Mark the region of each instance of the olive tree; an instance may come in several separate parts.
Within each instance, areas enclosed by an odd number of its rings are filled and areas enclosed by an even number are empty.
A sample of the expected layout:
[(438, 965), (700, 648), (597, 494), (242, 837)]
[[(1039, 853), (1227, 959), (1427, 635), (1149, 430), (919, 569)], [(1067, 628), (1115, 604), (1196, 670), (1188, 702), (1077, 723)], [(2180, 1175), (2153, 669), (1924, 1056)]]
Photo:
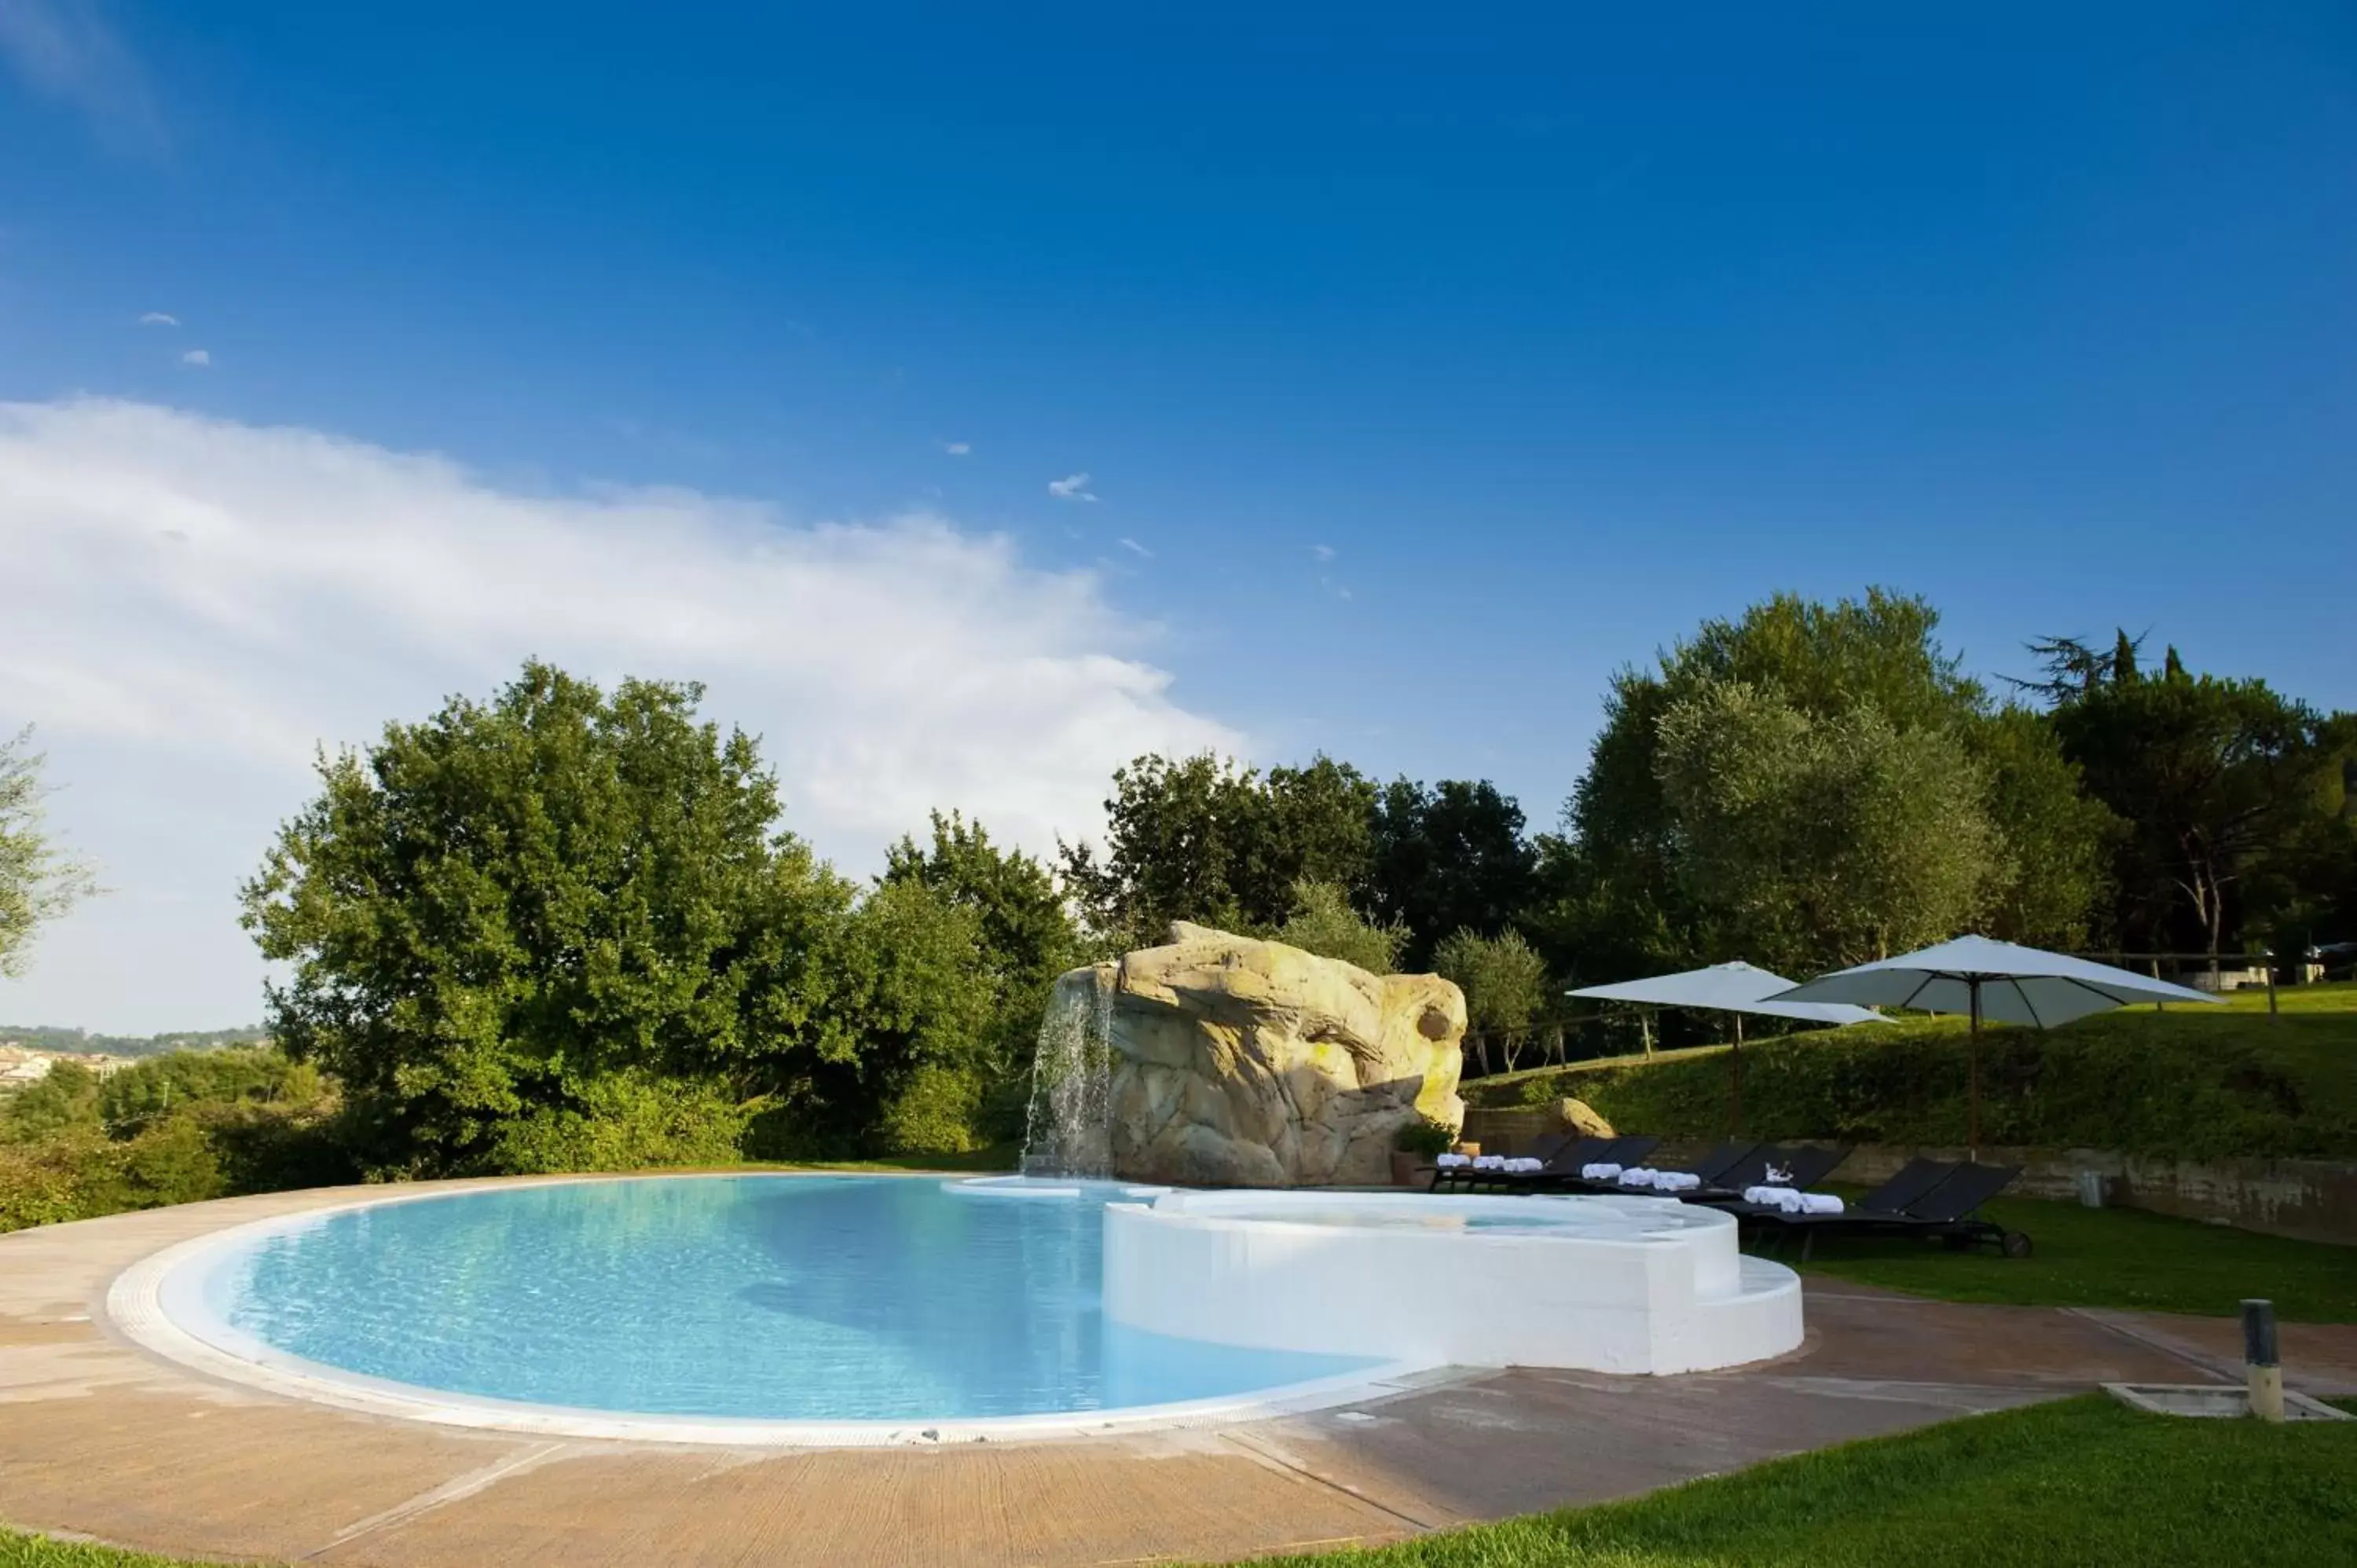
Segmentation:
[(43, 756), (30, 749), (30, 726), (0, 742), (0, 975), (16, 976), (25, 971), (33, 940), (42, 926), (59, 918), (97, 890), (91, 868), (60, 848), (47, 829), (43, 808)]
[(1855, 963), (1947, 938), (1972, 925), (1999, 867), (2002, 842), (1986, 810), (1986, 776), (1953, 734), (1926, 725), (1902, 729), (1863, 704), (1829, 716), (1811, 714), (1775, 693), (1738, 681), (1713, 682), (1670, 706), (1661, 718), (1656, 775), (1668, 805), (1676, 874), (1714, 958), (1744, 957), (1765, 965), (1807, 971)]

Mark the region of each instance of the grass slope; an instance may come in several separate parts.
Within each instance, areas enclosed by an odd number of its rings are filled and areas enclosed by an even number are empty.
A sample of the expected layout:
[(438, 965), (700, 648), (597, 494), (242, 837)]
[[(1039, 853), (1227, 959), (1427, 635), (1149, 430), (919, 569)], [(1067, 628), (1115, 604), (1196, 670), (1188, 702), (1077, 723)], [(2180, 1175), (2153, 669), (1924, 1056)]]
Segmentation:
[[(2284, 992), (2281, 1015), (2266, 1015), (2264, 996), (2238, 995), (2223, 1006), (2119, 1010), (2049, 1031), (1994, 1026), (1984, 1032), (1981, 1053), (1985, 1144), (2108, 1148), (2139, 1155), (2199, 1159), (2239, 1155), (2357, 1158), (2357, 988), (2335, 984)], [(1957, 1018), (1921, 1018), (1803, 1034), (1747, 1046), (1743, 1051), (1745, 1132), (1753, 1136), (1935, 1145), (1962, 1144), (1966, 1132), (1965, 1024)], [(1481, 1104), (1542, 1103), (1565, 1094), (1581, 1097), (1618, 1124), (1674, 1136), (1715, 1137), (1726, 1129), (1727, 1064), (1723, 1051), (1706, 1049), (1636, 1060), (1622, 1058), (1475, 1081), (1468, 1097)]]
[(2303, 1565), (2357, 1562), (2357, 1423), (2266, 1426), (2249, 1422), (2176, 1420), (2131, 1412), (2101, 1396), (2090, 1396), (1801, 1455), (1619, 1503), (1511, 1520), (1367, 1552), (1278, 1561), (1382, 1568), (2047, 1568), (2052, 1564)]
[(2296, 1240), (2127, 1209), (2090, 1210), (2071, 1203), (2000, 1198), (1985, 1207), (1987, 1218), (2032, 1236), (2036, 1249), (2030, 1259), (2005, 1259), (1986, 1251), (1963, 1254), (1902, 1239), (1822, 1239), (1809, 1262), (1799, 1262), (1797, 1244), (1781, 1256), (1806, 1273), (1827, 1275), (1942, 1300), (2057, 1306), (2087, 1306), (2232, 1316), (2244, 1297), (2271, 1298), (2287, 1321), (2357, 1324), (2357, 1249)]

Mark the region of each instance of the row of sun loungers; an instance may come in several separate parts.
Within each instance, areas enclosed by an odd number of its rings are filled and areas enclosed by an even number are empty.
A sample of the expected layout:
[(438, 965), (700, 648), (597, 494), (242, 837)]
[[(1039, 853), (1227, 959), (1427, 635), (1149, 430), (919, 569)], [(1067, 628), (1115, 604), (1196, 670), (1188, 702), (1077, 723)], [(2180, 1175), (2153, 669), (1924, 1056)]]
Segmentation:
[(1978, 1217), (1977, 1209), (2012, 1182), (2018, 1168), (1918, 1159), (1854, 1203), (1808, 1190), (1836, 1169), (1849, 1153), (1842, 1148), (1729, 1142), (1683, 1166), (1652, 1167), (1641, 1163), (1660, 1143), (1655, 1137), (1543, 1138), (1532, 1155), (1514, 1158), (1442, 1156), (1434, 1172), (1432, 1191), (1660, 1195), (1721, 1208), (1771, 1251), (1798, 1235), (1805, 1260), (1819, 1235), (1905, 1235), (1932, 1239), (1958, 1249), (1989, 1243), (2012, 1258), (2029, 1255), (2030, 1239)]
[(1790, 1212), (1780, 1205), (1738, 1204), (1729, 1209), (1778, 1247), (1796, 1234), (1802, 1239), (1802, 1257), (1805, 1260), (1819, 1235), (1900, 1235), (1932, 1239), (1960, 1250), (1986, 1243), (2010, 1257), (2028, 1257), (2032, 1246), (2029, 1238), (1978, 1216), (1979, 1207), (2000, 1193), (2019, 1173), (2019, 1168), (1917, 1159), (1857, 1201), (1832, 1213)]

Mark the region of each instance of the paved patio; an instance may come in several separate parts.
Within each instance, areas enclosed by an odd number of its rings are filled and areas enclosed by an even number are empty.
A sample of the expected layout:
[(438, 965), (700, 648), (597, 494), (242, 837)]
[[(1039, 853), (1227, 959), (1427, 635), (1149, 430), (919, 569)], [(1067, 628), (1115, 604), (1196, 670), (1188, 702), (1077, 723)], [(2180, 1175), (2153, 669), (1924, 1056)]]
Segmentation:
[[(148, 1252), (211, 1230), (341, 1200), (349, 1190), (235, 1199), (0, 1236), (0, 1521), (186, 1555), (411, 1568), (425, 1565), (1080, 1564), (1227, 1559), (1288, 1549), (1378, 1543), (1475, 1520), (1622, 1496), (1792, 1452), (2083, 1391), (2104, 1380), (2195, 1382), (2235, 1374), (2232, 1321), (1921, 1302), (1843, 1283), (1808, 1289), (1809, 1342), (1792, 1358), (1733, 1372), (1652, 1380), (1532, 1370), (1484, 1374), (1353, 1407), (1241, 1426), (1028, 1444), (823, 1451), (685, 1449), (465, 1432), (302, 1404), (212, 1381), (126, 1345), (103, 1325), (100, 1304), (115, 1273)], [(2357, 1393), (2357, 1327), (2285, 1326), (2284, 1351), (2292, 1386), (2320, 1393)]]

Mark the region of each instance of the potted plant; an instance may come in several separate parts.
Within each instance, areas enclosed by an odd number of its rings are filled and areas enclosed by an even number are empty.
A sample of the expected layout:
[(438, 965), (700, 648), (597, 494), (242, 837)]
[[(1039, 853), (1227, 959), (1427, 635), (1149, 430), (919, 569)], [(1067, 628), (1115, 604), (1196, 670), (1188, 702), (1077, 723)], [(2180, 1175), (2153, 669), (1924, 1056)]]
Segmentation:
[(1427, 1118), (1420, 1118), (1403, 1126), (1396, 1135), (1391, 1161), (1392, 1178), (1394, 1186), (1414, 1186), (1419, 1166), (1428, 1166), (1437, 1155), (1449, 1151), (1456, 1144), (1457, 1133), (1445, 1123)]

